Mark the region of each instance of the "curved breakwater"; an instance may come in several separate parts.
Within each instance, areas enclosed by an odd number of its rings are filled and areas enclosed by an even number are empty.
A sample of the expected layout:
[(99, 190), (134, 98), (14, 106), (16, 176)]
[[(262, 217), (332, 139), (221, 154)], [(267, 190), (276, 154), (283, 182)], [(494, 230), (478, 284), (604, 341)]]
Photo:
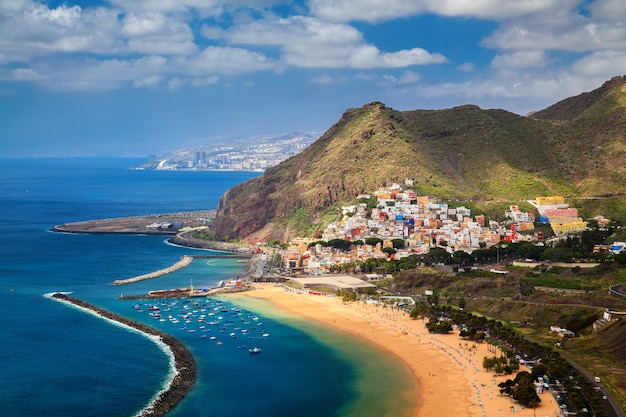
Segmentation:
[(113, 281), (112, 285), (123, 285), (149, 279), (155, 278), (160, 276), (165, 275), (183, 268), (191, 264), (194, 258), (192, 256), (184, 255), (182, 259), (169, 267), (156, 271), (146, 274), (126, 279)]
[(139, 417), (161, 417), (170, 411), (180, 403), (191, 389), (195, 382), (196, 376), (196, 363), (189, 350), (179, 341), (173, 337), (161, 331), (141, 323), (119, 315), (63, 293), (55, 293), (48, 296), (58, 301), (71, 304), (103, 318), (138, 331), (152, 339), (165, 350), (173, 359), (173, 372), (165, 388), (155, 396), (149, 404), (135, 416)]

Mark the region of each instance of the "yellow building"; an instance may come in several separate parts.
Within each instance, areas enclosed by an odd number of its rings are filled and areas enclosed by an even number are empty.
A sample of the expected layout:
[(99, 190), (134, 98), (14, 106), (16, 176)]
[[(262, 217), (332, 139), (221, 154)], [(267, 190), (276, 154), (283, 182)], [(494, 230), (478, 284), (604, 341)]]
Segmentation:
[(552, 223), (550, 224), (555, 234), (573, 233), (576, 232), (583, 231), (587, 229), (587, 222), (583, 221), (572, 221), (574, 222), (562, 223)]
[(536, 204), (540, 206), (549, 205), (560, 205), (565, 204), (565, 202), (564, 197), (560, 196), (549, 196), (547, 197), (537, 197), (536, 200)]
[(429, 204), (429, 197), (427, 196), (417, 196), (417, 203), (418, 205), (423, 206), (427, 204)]
[(552, 196), (550, 197), (537, 197), (537, 205), (540, 206), (545, 206), (559, 204), (565, 204), (565, 198), (560, 196)]

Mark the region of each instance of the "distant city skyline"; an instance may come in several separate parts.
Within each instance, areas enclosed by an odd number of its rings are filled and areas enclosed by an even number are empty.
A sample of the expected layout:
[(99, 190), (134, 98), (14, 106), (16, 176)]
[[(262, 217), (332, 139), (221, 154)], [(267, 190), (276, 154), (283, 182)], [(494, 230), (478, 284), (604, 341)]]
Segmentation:
[(229, 143), (217, 143), (212, 146), (204, 146), (181, 149), (162, 155), (149, 155), (149, 159), (136, 168), (141, 169), (170, 170), (190, 170), (195, 171), (214, 170), (263, 171), (268, 168), (276, 165), (306, 148), (319, 137), (319, 132), (310, 132), (306, 133), (295, 133), (273, 137), (259, 137), (246, 141), (237, 141)]
[(291, 132), (325, 131), (339, 119), (345, 110), (378, 100), (397, 110), (438, 109), (467, 104), (504, 109), (520, 114), (541, 109), (564, 98), (595, 89), (611, 77), (626, 74), (626, 4), (621, 0), (306, 0), (223, 0), (12, 0), (0, 2), (0, 156), (144, 156), (238, 139)]

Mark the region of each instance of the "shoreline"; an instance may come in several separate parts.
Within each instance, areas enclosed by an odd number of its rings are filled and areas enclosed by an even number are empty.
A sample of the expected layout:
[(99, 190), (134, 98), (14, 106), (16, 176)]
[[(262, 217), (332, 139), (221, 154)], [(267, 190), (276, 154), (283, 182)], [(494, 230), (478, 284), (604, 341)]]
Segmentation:
[(132, 320), (63, 293), (54, 293), (49, 297), (60, 302), (68, 303), (97, 315), (103, 318), (134, 329), (162, 344), (169, 350), (168, 355), (172, 356), (174, 372), (164, 390), (156, 394), (149, 404), (136, 414), (137, 417), (146, 417), (150, 416), (161, 417), (175, 408), (188, 394), (195, 382), (197, 370), (195, 361), (190, 351), (180, 341), (166, 333), (139, 322)]
[(458, 417), (502, 417), (507, 416), (526, 417), (559, 415), (560, 410), (554, 397), (548, 392), (539, 394), (542, 401), (536, 409), (525, 408), (510, 398), (500, 394), (497, 384), (508, 379), (514, 379), (514, 375), (498, 376), (481, 368), (484, 356), (493, 356), (493, 352), (488, 352), (487, 343), (464, 342), (457, 333), (440, 335), (427, 332), (423, 320), (411, 320), (407, 314), (390, 308), (358, 302), (345, 303), (339, 298), (315, 295), (299, 294), (271, 284), (262, 284), (250, 291), (223, 296), (234, 301), (248, 297), (268, 301), (282, 311), (311, 320), (338, 331), (346, 333), (366, 343), (373, 344), (400, 361), (407, 367), (414, 383), (413, 391), (415, 406), (410, 415), (416, 417), (439, 415), (454, 415)]

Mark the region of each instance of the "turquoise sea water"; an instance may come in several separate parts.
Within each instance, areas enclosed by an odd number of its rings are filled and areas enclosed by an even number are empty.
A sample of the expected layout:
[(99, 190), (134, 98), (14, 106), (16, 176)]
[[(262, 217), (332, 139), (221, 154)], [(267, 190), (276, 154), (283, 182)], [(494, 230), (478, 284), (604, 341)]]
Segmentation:
[[(408, 404), (392, 395), (408, 386), (408, 378), (401, 366), (371, 347), (293, 317), (278, 314), (269, 305), (253, 303), (244, 307), (217, 300), (201, 300), (198, 306), (179, 300), (159, 305), (162, 319), (154, 318), (148, 304), (118, 300), (119, 295), (143, 294), (149, 290), (188, 286), (191, 279), (195, 286), (214, 286), (218, 281), (240, 275), (244, 266), (231, 259), (197, 260), (188, 267), (163, 277), (121, 287), (109, 285), (114, 280), (139, 275), (171, 265), (183, 255), (199, 251), (166, 244), (164, 237), (144, 236), (78, 235), (52, 233), (47, 230), (56, 224), (91, 219), (216, 208), (220, 195), (232, 186), (258, 175), (253, 173), (144, 171), (129, 170), (142, 160), (123, 159), (81, 158), (73, 159), (0, 159), (0, 323), (3, 337), (0, 346), (0, 400), (2, 416), (132, 416), (144, 407), (162, 387), (169, 374), (168, 356), (147, 338), (42, 296), (53, 291), (67, 291), (84, 300), (161, 329), (180, 339), (190, 348), (198, 364), (198, 380), (192, 392), (170, 415), (175, 416), (363, 416), (402, 415)], [(250, 355), (242, 345), (262, 347), (261, 355)]]

